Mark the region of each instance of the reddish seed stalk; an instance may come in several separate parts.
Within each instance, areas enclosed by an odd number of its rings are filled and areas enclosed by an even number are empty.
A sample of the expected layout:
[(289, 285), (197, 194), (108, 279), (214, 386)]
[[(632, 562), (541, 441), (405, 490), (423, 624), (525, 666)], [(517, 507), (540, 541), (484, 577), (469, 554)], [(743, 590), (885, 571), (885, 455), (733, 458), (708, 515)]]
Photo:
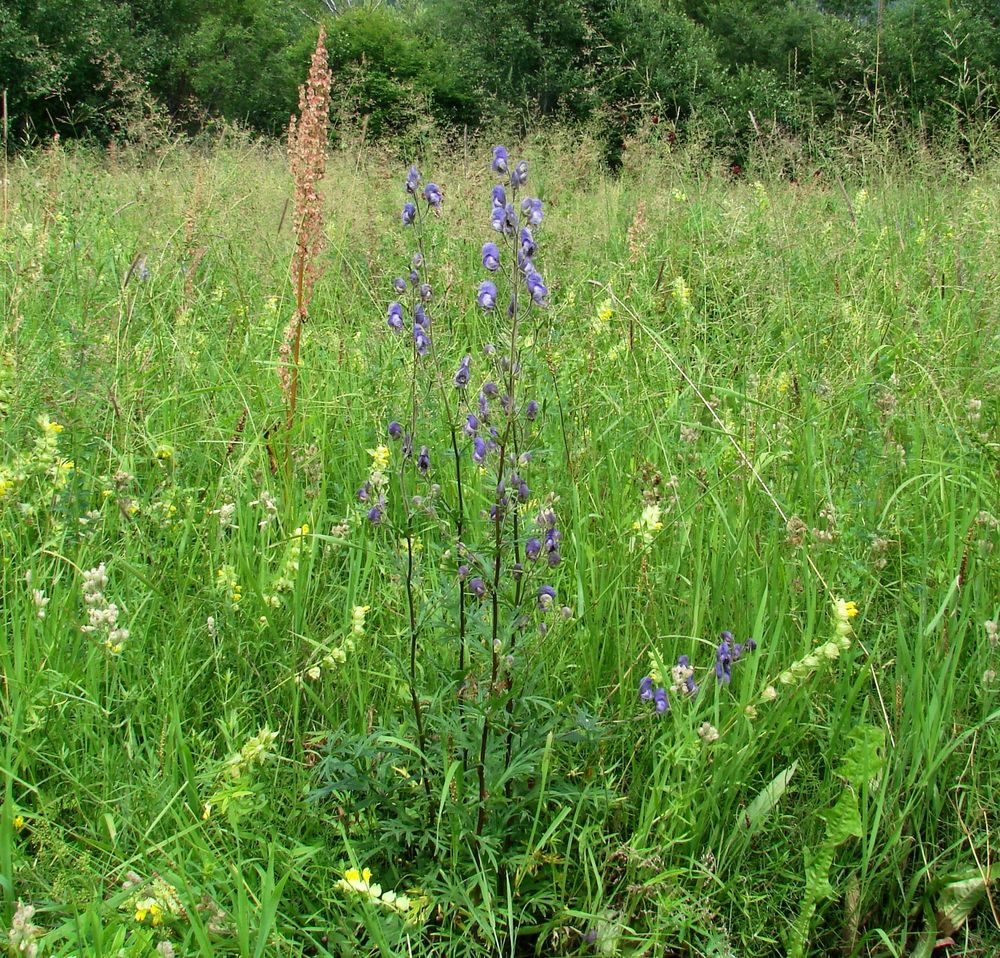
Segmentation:
[(307, 320), (309, 303), (320, 271), (319, 257), (323, 247), (323, 210), (318, 185), (325, 173), (332, 75), (328, 65), (325, 28), (321, 27), (306, 83), (299, 90), (299, 116), (290, 119), (288, 141), (288, 156), (294, 183), (294, 217), (296, 244), (292, 267), (296, 296), (295, 314), (286, 327), (280, 352), (278, 371), (287, 406), (286, 429), (292, 429), (296, 412), (302, 327)]

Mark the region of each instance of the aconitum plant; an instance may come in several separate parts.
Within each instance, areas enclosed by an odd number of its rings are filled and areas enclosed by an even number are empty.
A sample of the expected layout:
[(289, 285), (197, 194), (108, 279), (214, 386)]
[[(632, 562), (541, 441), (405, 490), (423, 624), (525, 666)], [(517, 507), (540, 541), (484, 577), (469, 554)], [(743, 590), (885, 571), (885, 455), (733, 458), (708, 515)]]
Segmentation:
[[(389, 551), (405, 590), (407, 615), (406, 679), (428, 819), (435, 819), (444, 769), (435, 769), (430, 759), (439, 741), (453, 741), (463, 759), (460, 780), (472, 784), (465, 801), (474, 822), (470, 829), (478, 843), (495, 802), (509, 799), (514, 785), (510, 774), (525, 676), (519, 673), (527, 642), (551, 641), (553, 627), (573, 614), (558, 602), (557, 572), (561, 564), (563, 540), (553, 496), (533, 487), (533, 453), (543, 429), (543, 408), (525, 380), (527, 316), (535, 339), (551, 294), (540, 273), (542, 200), (526, 194), (529, 166), (498, 145), (490, 165), (499, 180), (484, 199), (482, 275), (468, 291), (465, 308), (476, 324), (469, 341), (456, 341), (452, 332), (464, 326), (435, 319), (433, 233), (444, 228), (446, 188), (424, 179), (416, 165), (409, 167), (403, 185), (402, 226), (411, 245), (407, 269), (390, 283), (385, 325), (408, 367), (410, 384), (373, 451), (374, 466), (357, 496), (373, 540)], [(425, 550), (439, 549), (446, 584), (436, 587), (437, 572), (424, 565)], [(453, 643), (453, 661), (434, 660), (441, 643), (428, 641), (433, 629)], [(437, 703), (453, 703), (454, 717)], [(502, 788), (490, 787), (495, 775), (505, 783)]]

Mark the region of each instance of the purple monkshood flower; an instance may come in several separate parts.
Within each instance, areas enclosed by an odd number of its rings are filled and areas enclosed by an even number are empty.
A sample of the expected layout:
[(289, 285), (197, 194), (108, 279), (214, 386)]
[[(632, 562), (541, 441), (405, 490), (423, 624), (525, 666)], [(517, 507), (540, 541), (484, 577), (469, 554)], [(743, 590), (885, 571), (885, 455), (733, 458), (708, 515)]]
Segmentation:
[(513, 234), (517, 229), (519, 225), (519, 218), (512, 204), (508, 204), (504, 207), (494, 207), (491, 216), (491, 225), (494, 230), (509, 235)]
[(376, 525), (381, 523), (385, 506), (385, 499), (384, 495), (380, 495), (377, 503), (368, 510), (367, 517), (371, 523)]
[(420, 273), (415, 269), (410, 271), (409, 278), (411, 285), (415, 287), (419, 284), (420, 280)]
[(407, 460), (412, 455), (413, 447), (413, 442), (412, 435), (408, 432), (404, 435), (401, 449), (402, 457)]
[(520, 230), (520, 248), (525, 257), (530, 257), (534, 255), (537, 248), (530, 230), (526, 226)]
[(501, 145), (494, 146), (493, 154), (492, 169), (495, 173), (502, 173), (507, 172), (509, 156), (507, 149)]
[(415, 322), (412, 328), (415, 347), (416, 351), (419, 356), (424, 356), (428, 353), (431, 344), (430, 340), (425, 331), (424, 327)]
[(474, 577), (468, 581), (468, 590), (474, 595), (479, 598), (483, 598), (486, 593), (486, 586), (484, 580), (478, 577)]
[(420, 285), (419, 292), (419, 297), (422, 302), (430, 302), (433, 296), (432, 286), (428, 283), (424, 283)]
[(470, 567), (466, 564), (463, 564), (458, 567), (457, 573), (460, 580), (464, 580), (468, 575), (470, 571)]
[(411, 268), (416, 269), (422, 266), (424, 262), (423, 254), (419, 252), (415, 252), (411, 258)]
[(485, 422), (489, 413), (489, 406), (485, 393), (481, 392), (478, 398), (478, 407), (480, 418)]
[(484, 384), (482, 392), (483, 391), (483, 395), (495, 397), (499, 394), (498, 386), (493, 381), (489, 381)]
[(479, 421), (475, 414), (471, 413), (467, 415), (464, 430), (465, 434), (470, 438), (476, 436), (479, 425)]
[(548, 290), (544, 284), (542, 278), (538, 273), (533, 271), (527, 274), (526, 283), (528, 291), (536, 305), (545, 307)]
[(542, 585), (537, 592), (539, 609), (546, 610), (551, 608), (555, 601), (556, 595), (555, 589), (549, 585)]
[(387, 324), (392, 330), (398, 333), (403, 330), (403, 310), (402, 305), (398, 302), (394, 302), (389, 305), (388, 311)]
[(530, 490), (527, 484), (523, 479), (518, 484), (518, 497), (521, 502), (527, 502), (530, 495)]
[(488, 311), (493, 309), (496, 303), (497, 291), (495, 284), (489, 281), (484, 281), (480, 284), (477, 299), (481, 308)]
[(731, 670), (734, 659), (732, 653), (731, 644), (733, 637), (731, 633), (724, 630), (721, 634), (722, 641), (718, 647), (716, 653), (716, 660), (715, 669), (718, 680), (723, 684), (729, 684), (731, 680)]
[(539, 410), (539, 404), (534, 400), (530, 400), (525, 407), (525, 416), (530, 421), (534, 421), (538, 414)]
[(393, 286), (395, 291), (400, 294), (405, 293), (407, 288), (406, 280), (401, 277), (396, 277), (393, 281)]
[(358, 501), (364, 503), (369, 501), (371, 490), (370, 482), (366, 482), (357, 490), (357, 497)]
[(454, 377), (454, 383), (457, 388), (461, 389), (465, 388), (468, 384), (470, 376), (470, 371), (469, 366), (471, 362), (471, 355), (466, 355), (463, 359)]
[(654, 685), (653, 679), (649, 676), (645, 676), (640, 680), (639, 687), (639, 697), (641, 701), (653, 701)]
[(484, 462), (488, 451), (486, 441), (480, 437), (476, 437), (474, 441), (474, 446), (472, 456), (473, 462), (480, 465)]
[(422, 474), (426, 475), (429, 470), (430, 466), (429, 452), (428, 447), (422, 446), (417, 459), (417, 468)]
[(408, 171), (405, 186), (406, 193), (416, 194), (418, 188), (421, 181), (420, 173), (415, 165), (411, 165)]
[(496, 272), (500, 265), (500, 254), (497, 244), (490, 242), (486, 242), (482, 248), (482, 265), (488, 270), (492, 272)]
[(417, 212), (416, 206), (413, 203), (409, 202), (403, 206), (401, 217), (403, 226), (408, 226), (413, 224), (415, 220)]
[(537, 560), (541, 552), (541, 541), (535, 537), (530, 537), (525, 544), (525, 555), (530, 560)]
[(493, 208), (505, 208), (507, 204), (506, 193), (503, 186), (497, 184), (492, 191), (492, 202)]
[(734, 644), (732, 657), (734, 662), (740, 658), (743, 653), (752, 653), (756, 648), (756, 643), (752, 638), (748, 638), (744, 644)]
[(526, 216), (530, 225), (537, 226), (541, 224), (543, 216), (542, 200), (535, 198), (524, 198), (521, 203), (521, 210)]
[(435, 208), (439, 207), (442, 201), (442, 192), (439, 186), (434, 183), (428, 183), (425, 187), (422, 194), (424, 198), (431, 207)]
[(510, 173), (510, 183), (512, 187), (516, 188), (525, 184), (528, 179), (528, 166), (527, 161), (521, 159)]
[(662, 687), (657, 687), (653, 694), (653, 698), (657, 714), (664, 714), (669, 708), (669, 701), (666, 689)]
[(422, 304), (417, 304), (414, 310), (414, 323), (429, 331), (430, 322)]
[(388, 434), (392, 439), (397, 440), (401, 438), (403, 434), (403, 431), (401, 425), (398, 421), (391, 421), (388, 425)]

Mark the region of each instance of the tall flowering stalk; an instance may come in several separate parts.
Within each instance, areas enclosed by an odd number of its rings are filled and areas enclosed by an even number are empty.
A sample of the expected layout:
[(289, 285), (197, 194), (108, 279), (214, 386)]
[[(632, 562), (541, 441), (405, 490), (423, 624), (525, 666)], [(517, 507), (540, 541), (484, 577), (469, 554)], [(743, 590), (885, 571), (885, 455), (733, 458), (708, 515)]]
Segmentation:
[(312, 293), (320, 272), (319, 258), (323, 248), (323, 210), (318, 185), (325, 172), (332, 74), (328, 66), (325, 28), (321, 27), (306, 84), (299, 90), (299, 117), (291, 116), (288, 137), (288, 155), (294, 183), (294, 219), (296, 243), (292, 266), (292, 275), (295, 291), (295, 312), (285, 329), (279, 357), (279, 375), (286, 402), (286, 429), (292, 429), (296, 409), (300, 346), (302, 327), (306, 321)]
[[(440, 529), (442, 514), (447, 517), (453, 544), (445, 558), (455, 570), (457, 598), (456, 660), (460, 686), (456, 691), (458, 723), (443, 727), (448, 751), (455, 733), (462, 739), (462, 772), (475, 770), (474, 835), (483, 835), (489, 808), (488, 770), (491, 739), (497, 729), (507, 731), (499, 749), (507, 798), (514, 785), (508, 775), (514, 749), (514, 655), (519, 638), (536, 618), (541, 636), (550, 628), (545, 620), (557, 612), (555, 587), (543, 581), (560, 562), (560, 533), (552, 499), (541, 499), (531, 508), (528, 478), (540, 407), (535, 399), (522, 400), (522, 328), (530, 311), (547, 305), (548, 291), (533, 261), (538, 249), (532, 232), (544, 218), (540, 199), (521, 196), (528, 177), (527, 162), (508, 163), (506, 149), (497, 146), (492, 167), (502, 182), (493, 188), (488, 222), (499, 236), (483, 244), (481, 261), (487, 276), (470, 294), (489, 340), (480, 359), (463, 349), (451, 351), (432, 320), (435, 299), (426, 256), (425, 232), (442, 209), (443, 191), (436, 183), (424, 181), (415, 165), (408, 170), (400, 223), (414, 235), (407, 275), (396, 278), (385, 322), (410, 355), (409, 414), (387, 424), (399, 483), (391, 495), (387, 474), (380, 467), (357, 492), (371, 525), (379, 527), (397, 517), (399, 560), (403, 567), (409, 630), (408, 683), (424, 785), (432, 819), (434, 814), (426, 745), (435, 738), (434, 714), (426, 714), (417, 685), (422, 623), (430, 619), (416, 607), (423, 592), (417, 585), (418, 523)], [(431, 417), (436, 413), (447, 425), (450, 450), (434, 450)], [(444, 490), (433, 478), (450, 451), (454, 478)], [(479, 714), (482, 724), (473, 726), (472, 715)]]

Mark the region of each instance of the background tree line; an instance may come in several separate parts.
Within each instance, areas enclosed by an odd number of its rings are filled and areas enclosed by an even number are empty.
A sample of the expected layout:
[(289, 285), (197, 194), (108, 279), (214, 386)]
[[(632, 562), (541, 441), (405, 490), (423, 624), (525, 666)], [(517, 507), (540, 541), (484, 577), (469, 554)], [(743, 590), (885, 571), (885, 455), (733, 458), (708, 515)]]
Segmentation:
[(0, 0), (0, 88), (6, 88), (11, 142), (28, 142), (53, 134), (114, 139), (138, 115), (154, 116), (193, 131), (224, 118), (268, 134), (281, 133), (293, 109), (319, 23), (326, 22), (340, 123), (373, 138), (415, 138), (434, 128), (476, 127), (496, 121), (527, 128), (548, 118), (589, 125), (606, 142), (610, 154), (637, 128), (663, 123), (673, 131), (693, 123), (721, 145), (736, 148), (762, 126), (805, 136), (830, 124), (893, 124), (942, 138), (960, 132), (964, 123), (991, 123), (1000, 111), (1000, 2), (996, 0), (495, 0), (420, 0), (396, 6), (339, 6), (338, 0)]

